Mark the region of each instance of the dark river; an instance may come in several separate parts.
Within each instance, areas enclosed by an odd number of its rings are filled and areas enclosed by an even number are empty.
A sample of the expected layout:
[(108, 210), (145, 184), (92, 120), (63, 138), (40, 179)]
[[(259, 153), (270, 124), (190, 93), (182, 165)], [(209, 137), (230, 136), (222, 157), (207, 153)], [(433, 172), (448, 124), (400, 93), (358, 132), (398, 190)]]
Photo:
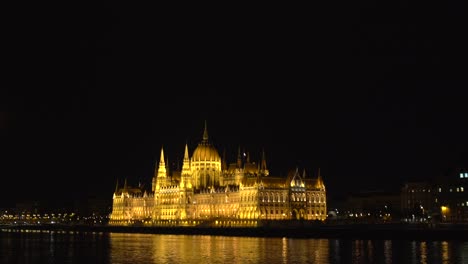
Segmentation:
[(161, 263), (269, 263), (389, 263), (468, 263), (468, 241), (428, 241), (394, 240), (365, 240), (274, 238), (183, 235), (171, 235), (79, 232), (53, 231), (8, 231), (2, 230), (0, 234), (0, 263)]

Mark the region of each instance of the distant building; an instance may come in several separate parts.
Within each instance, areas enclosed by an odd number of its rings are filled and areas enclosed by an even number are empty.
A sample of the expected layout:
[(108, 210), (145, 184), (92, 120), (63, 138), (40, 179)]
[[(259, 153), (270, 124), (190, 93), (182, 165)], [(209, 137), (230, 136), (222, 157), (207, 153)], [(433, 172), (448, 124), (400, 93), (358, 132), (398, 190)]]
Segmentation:
[(17, 215), (21, 215), (34, 214), (42, 213), (45, 211), (43, 207), (45, 206), (38, 201), (28, 200), (29, 201), (24, 201), (18, 202), (16, 203), (14, 211)]
[(468, 222), (468, 170), (463, 168), (458, 168), (449, 173), (442, 178), (438, 179), (434, 186), (435, 187), (434, 198), (435, 205), (440, 213), (441, 221), (448, 222)]
[(90, 197), (90, 198), (75, 200), (74, 203), (74, 212), (78, 215), (83, 217), (88, 216), (109, 216), (111, 212), (112, 208), (112, 198), (106, 198)]
[(301, 174), (298, 170), (292, 171), (285, 177), (275, 177), (270, 175), (264, 152), (259, 163), (251, 162), (249, 153), (242, 153), (238, 150), (236, 162), (228, 163), (225, 157), (221, 158), (217, 150), (209, 141), (206, 122), (202, 140), (191, 155), (186, 144), (182, 167), (180, 171), (169, 173), (162, 148), (159, 165), (155, 170), (151, 191), (138, 187), (129, 187), (126, 182), (122, 188), (116, 187), (113, 198), (113, 206), (109, 224), (117, 225), (139, 223), (151, 225), (196, 225), (211, 221), (219, 225), (232, 226), (258, 225), (260, 220), (325, 220), (327, 213), (327, 206), (325, 185), (319, 173), (317, 178), (310, 178), (306, 176), (305, 171)]
[(409, 182), (404, 185), (401, 190), (401, 202), (402, 220), (408, 222), (425, 222), (429, 221), (435, 211), (433, 210), (438, 211), (433, 207), (435, 206), (434, 199), (434, 188), (432, 183), (426, 182)]
[(399, 221), (401, 213), (400, 207), (401, 201), (400, 194), (388, 192), (386, 191), (377, 190), (373, 191), (363, 191), (351, 194), (341, 203), (341, 207), (336, 215), (336, 218), (342, 220), (346, 220), (346, 222), (373, 223), (377, 223), (395, 221)]
[(403, 220), (410, 222), (423, 222), (427, 221), (436, 222), (448, 222), (452, 223), (463, 222), (468, 222), (468, 170), (461, 168), (453, 170), (449, 173), (438, 178), (431, 182), (416, 182), (408, 183), (404, 185), (401, 192), (402, 198), (402, 204)]

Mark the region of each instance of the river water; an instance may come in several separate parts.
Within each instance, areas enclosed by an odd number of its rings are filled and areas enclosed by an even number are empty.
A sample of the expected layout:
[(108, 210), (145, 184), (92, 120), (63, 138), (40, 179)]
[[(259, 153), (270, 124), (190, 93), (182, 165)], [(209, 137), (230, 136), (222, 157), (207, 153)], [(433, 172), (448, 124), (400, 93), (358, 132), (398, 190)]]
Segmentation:
[(373, 240), (274, 238), (216, 236), (194, 235), (172, 235), (80, 232), (27, 230), (19, 231), (4, 231), (0, 231), (0, 263), (165, 263), (266, 263), (270, 264), (277, 263), (451, 263), (468, 263), (468, 241)]

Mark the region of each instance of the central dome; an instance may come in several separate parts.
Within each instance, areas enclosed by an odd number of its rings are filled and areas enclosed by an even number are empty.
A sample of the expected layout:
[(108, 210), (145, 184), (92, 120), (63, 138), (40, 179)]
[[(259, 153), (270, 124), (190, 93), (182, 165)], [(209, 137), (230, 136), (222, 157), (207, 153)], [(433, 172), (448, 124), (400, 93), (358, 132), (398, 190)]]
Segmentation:
[(220, 161), (221, 159), (218, 152), (215, 147), (210, 144), (208, 140), (208, 135), (206, 121), (205, 123), (205, 127), (203, 135), (203, 139), (202, 141), (197, 147), (194, 151), (192, 157), (192, 161)]
[(194, 151), (193, 153), (192, 160), (195, 161), (220, 161), (220, 157), (218, 151), (213, 146), (206, 142), (201, 142)]

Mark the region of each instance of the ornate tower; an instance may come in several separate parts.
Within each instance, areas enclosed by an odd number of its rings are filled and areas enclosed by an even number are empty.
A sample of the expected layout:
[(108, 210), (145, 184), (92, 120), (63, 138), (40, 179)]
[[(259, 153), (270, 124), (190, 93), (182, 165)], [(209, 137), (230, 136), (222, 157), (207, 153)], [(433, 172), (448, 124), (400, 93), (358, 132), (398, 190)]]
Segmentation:
[(265, 153), (264, 149), (263, 151), (262, 149), (262, 157), (260, 171), (263, 176), (268, 176), (269, 174), (269, 170), (267, 168)]
[(201, 189), (219, 185), (220, 181), (221, 169), (221, 160), (220, 156), (215, 148), (211, 144), (208, 139), (208, 133), (206, 121), (203, 134), (203, 140), (199, 143), (197, 147), (194, 151), (191, 160), (190, 166), (192, 173), (192, 183), (193, 187), (197, 189)]
[(164, 152), (162, 147), (161, 149), (161, 153), (159, 165), (156, 178), (156, 189), (159, 189), (159, 187), (168, 185), (167, 184), (167, 174), (166, 165), (164, 161)]
[(183, 162), (181, 176), (181, 180), (180, 187), (183, 188), (192, 188), (192, 181), (190, 165), (190, 160), (188, 150), (188, 146), (186, 143), (185, 148), (184, 157)]

